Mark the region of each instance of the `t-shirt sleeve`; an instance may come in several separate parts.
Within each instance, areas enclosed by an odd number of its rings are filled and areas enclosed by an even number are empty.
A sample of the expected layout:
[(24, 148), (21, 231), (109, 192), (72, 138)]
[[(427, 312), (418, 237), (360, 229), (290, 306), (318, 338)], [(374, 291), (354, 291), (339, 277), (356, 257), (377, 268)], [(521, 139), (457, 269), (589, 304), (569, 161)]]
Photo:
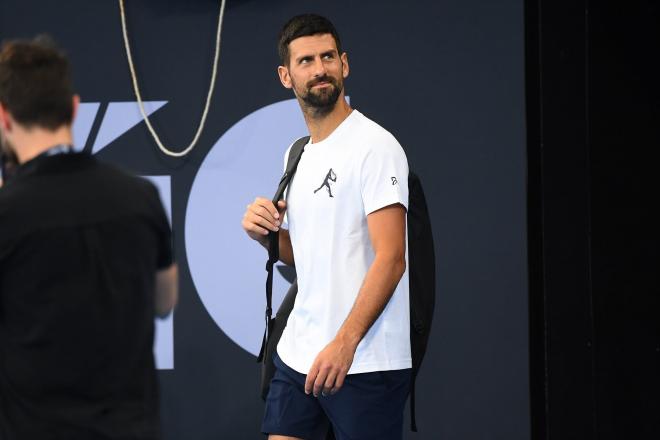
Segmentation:
[(159, 270), (167, 268), (174, 263), (173, 241), (171, 227), (157, 188), (153, 185), (150, 184), (152, 191), (155, 221), (157, 236), (157, 269)]
[(401, 146), (392, 136), (374, 144), (365, 155), (362, 165), (361, 174), (361, 185), (362, 199), (366, 215), (384, 207), (400, 202), (408, 210), (408, 165), (406, 156)]

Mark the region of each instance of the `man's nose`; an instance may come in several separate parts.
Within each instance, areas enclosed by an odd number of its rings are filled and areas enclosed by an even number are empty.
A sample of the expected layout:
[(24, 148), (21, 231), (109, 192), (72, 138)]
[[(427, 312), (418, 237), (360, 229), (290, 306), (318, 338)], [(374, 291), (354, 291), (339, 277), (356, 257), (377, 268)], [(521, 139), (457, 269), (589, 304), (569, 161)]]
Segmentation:
[(316, 77), (320, 77), (325, 76), (326, 72), (327, 72), (326, 67), (321, 58), (322, 57), (316, 57), (314, 60), (314, 76)]

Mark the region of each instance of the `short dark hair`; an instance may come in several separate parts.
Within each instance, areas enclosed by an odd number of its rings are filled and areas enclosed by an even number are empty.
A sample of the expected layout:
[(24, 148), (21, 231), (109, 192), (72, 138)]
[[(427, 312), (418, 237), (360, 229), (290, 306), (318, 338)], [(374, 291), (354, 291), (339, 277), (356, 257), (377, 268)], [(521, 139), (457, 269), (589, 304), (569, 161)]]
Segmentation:
[(0, 51), (0, 102), (12, 115), (17, 122), (29, 128), (36, 126), (50, 130), (54, 130), (64, 125), (71, 125), (73, 118), (73, 92), (69, 62), (65, 54), (57, 48), (52, 39), (47, 36), (39, 36), (31, 40), (15, 40), (4, 42)]
[(293, 17), (285, 24), (280, 32), (278, 40), (278, 51), (282, 64), (288, 66), (289, 62), (289, 43), (294, 40), (300, 37), (323, 34), (331, 34), (335, 41), (339, 55), (342, 53), (340, 38), (333, 24), (325, 17), (315, 14), (301, 14)]

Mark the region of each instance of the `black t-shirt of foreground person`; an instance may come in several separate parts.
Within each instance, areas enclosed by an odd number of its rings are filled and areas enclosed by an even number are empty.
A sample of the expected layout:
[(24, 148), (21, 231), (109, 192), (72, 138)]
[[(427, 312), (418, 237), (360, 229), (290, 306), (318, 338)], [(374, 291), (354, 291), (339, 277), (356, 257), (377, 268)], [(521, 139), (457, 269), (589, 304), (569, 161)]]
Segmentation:
[[(158, 391), (153, 355), (154, 315), (167, 315), (176, 300), (176, 267), (173, 263), (170, 227), (154, 184), (97, 161), (91, 155), (70, 152), (70, 120), (53, 128), (40, 123), (26, 123), (20, 107), (11, 99), (20, 94), (25, 75), (46, 76), (56, 81), (64, 58), (54, 49), (36, 42), (14, 42), (5, 45), (0, 53), (0, 132), (4, 149), (15, 152), (19, 163), (13, 175), (0, 190), (0, 439), (159, 439)], [(77, 105), (77, 97), (73, 97), (71, 119)], [(31, 100), (30, 91), (23, 94), (25, 100)], [(16, 80), (15, 72), (21, 72), (22, 80)]]

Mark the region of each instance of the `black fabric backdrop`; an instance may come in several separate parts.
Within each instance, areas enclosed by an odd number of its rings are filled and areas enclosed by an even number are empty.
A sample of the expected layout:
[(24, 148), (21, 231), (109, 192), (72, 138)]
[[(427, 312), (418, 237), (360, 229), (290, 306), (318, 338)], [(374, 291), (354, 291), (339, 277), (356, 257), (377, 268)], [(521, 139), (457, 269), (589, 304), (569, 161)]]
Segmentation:
[[(336, 23), (351, 61), (351, 75), (346, 84), (352, 105), (391, 131), (406, 149), (411, 166), (424, 181), (435, 230), (438, 298), (430, 348), (420, 376), (418, 388), (418, 435), (406, 432), (405, 438), (434, 439), (530, 439), (525, 204), (525, 155), (523, 37), (523, 4), (521, 0), (376, 1), (228, 0), (219, 75), (208, 123), (197, 148), (185, 159), (167, 159), (156, 149), (143, 124), (135, 126), (102, 150), (98, 156), (144, 175), (171, 175), (172, 213), (176, 252), (181, 268), (181, 299), (174, 318), (174, 369), (160, 371), (164, 438), (169, 439), (258, 439), (263, 405), (258, 396), (259, 369), (254, 357), (228, 338), (209, 315), (193, 284), (187, 261), (184, 230), (188, 197), (198, 168), (217, 139), (242, 117), (261, 107), (293, 97), (277, 81), (275, 38), (282, 23), (294, 14), (311, 11), (327, 15)], [(145, 0), (127, 3), (131, 40), (145, 100), (169, 100), (168, 106), (152, 118), (168, 145), (187, 145), (194, 133), (207, 91), (219, 1)], [(84, 102), (100, 102), (102, 114), (109, 102), (134, 101), (121, 33), (117, 0), (90, 1), (2, 0), (0, 4), (0, 39), (49, 33), (67, 50), (74, 64), (75, 82)], [(241, 235), (239, 217), (227, 222)], [(90, 140), (98, 130), (100, 116), (91, 129)], [(264, 187), (263, 194), (271, 194), (273, 185)]]

